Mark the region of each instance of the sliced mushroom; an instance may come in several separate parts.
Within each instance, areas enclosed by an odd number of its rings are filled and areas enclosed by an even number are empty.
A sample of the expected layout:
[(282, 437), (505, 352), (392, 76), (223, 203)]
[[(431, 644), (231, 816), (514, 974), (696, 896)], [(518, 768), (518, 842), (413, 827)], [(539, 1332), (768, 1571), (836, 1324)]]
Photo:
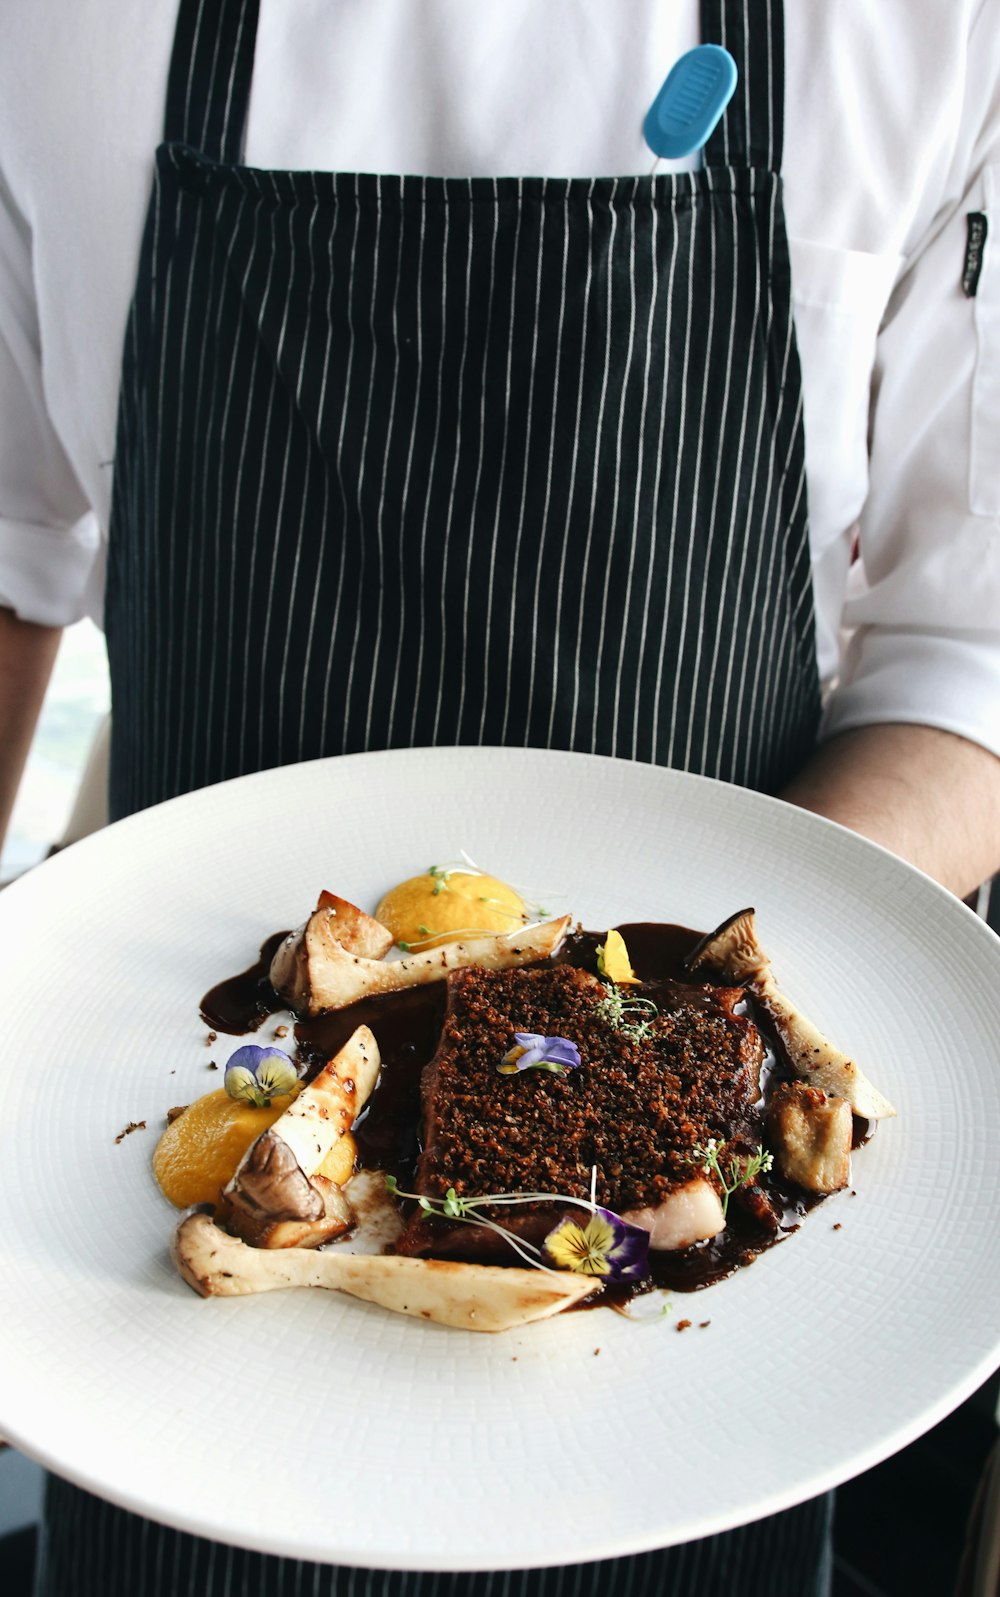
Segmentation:
[(308, 1286), (338, 1290), (404, 1314), (471, 1331), (501, 1331), (549, 1317), (601, 1290), (594, 1278), (579, 1274), (489, 1266), (403, 1257), (292, 1249), (268, 1252), (248, 1247), (216, 1226), (207, 1214), (190, 1214), (177, 1228), (172, 1245), (172, 1258), (183, 1279), (203, 1297), (241, 1295), (284, 1288)]
[(274, 955), (270, 968), (270, 982), (296, 1012), (310, 1012), (310, 995), (314, 983), (323, 987), (327, 962), (333, 948), (379, 961), (393, 944), (392, 934), (379, 922), (351, 903), (325, 891), (320, 894), (317, 907), (307, 922), (285, 938)]
[(337, 1186), (316, 1174), (337, 1141), (349, 1131), (376, 1084), (380, 1065), (379, 1051), (372, 1031), (363, 1025), (267, 1130), (250, 1145), (223, 1193), (222, 1218), (241, 1238), (257, 1247), (315, 1246), (343, 1232), (354, 1222), (351, 1205)]
[(311, 1015), (343, 1008), (364, 997), (441, 980), (451, 971), (469, 965), (495, 969), (514, 967), (545, 958), (556, 950), (570, 929), (570, 915), (515, 932), (485, 936), (428, 950), (397, 961), (385, 962), (355, 954), (332, 940), (325, 948), (321, 966), (310, 964), (308, 994), (300, 1011)]
[(846, 1099), (855, 1114), (873, 1120), (896, 1115), (894, 1106), (873, 1086), (856, 1063), (837, 1049), (779, 990), (768, 959), (757, 939), (754, 909), (748, 908), (737, 913), (700, 941), (685, 962), (689, 972), (708, 969), (720, 972), (724, 979), (750, 988), (772, 1018), (796, 1075), (832, 1095)]

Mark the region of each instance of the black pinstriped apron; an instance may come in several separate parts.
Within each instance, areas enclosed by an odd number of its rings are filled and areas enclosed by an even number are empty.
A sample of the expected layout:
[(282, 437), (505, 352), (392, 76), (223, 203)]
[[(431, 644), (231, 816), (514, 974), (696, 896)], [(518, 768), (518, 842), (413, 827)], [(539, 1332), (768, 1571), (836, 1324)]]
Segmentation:
[[(799, 378), (780, 187), (783, 69), (781, 0), (754, 0), (748, 35), (745, 0), (703, 0), (702, 36), (733, 51), (741, 82), (698, 174), (652, 177), (450, 179), (250, 170), (240, 162), (256, 34), (257, 0), (181, 0), (166, 117), (124, 357), (111, 532), (107, 627), (113, 691), (112, 810), (118, 816), (192, 788), (282, 762), (369, 748), (455, 742), (555, 746), (668, 764), (774, 789), (810, 752), (818, 713)], [(51, 1486), (42, 1594), (376, 1594), (381, 1597), (719, 1593), (811, 1597), (830, 1512), (826, 1501), (690, 1547), (597, 1565), (480, 1577), (383, 1575), (262, 1558), (151, 1526), (56, 1482)]]
[(553, 746), (669, 764), (769, 790), (781, 785), (811, 749), (818, 709), (799, 377), (780, 191), (782, 6), (754, 0), (752, 36), (744, 37), (745, 0), (705, 0), (703, 37), (727, 44), (741, 68), (740, 86), (697, 174), (655, 177), (449, 179), (255, 170), (239, 165), (253, 61), (257, 0), (181, 0), (166, 120), (125, 349), (111, 529), (107, 627), (113, 689), (112, 808), (118, 816), (191, 788), (284, 762), (373, 748), (453, 742)]

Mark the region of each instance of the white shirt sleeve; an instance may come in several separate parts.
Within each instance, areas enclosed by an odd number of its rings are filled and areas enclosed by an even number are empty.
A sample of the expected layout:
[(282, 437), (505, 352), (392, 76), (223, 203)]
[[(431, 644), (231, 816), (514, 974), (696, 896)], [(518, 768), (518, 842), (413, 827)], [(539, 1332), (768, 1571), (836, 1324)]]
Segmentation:
[(46, 400), (44, 363), (34, 289), (30, 230), (0, 173), (0, 417), (0, 605), (13, 609), (22, 619), (49, 625), (64, 625), (99, 610), (99, 591), (103, 564), (99, 529), (53, 427)]
[[(870, 420), (870, 482), (860, 521), (859, 556), (849, 574), (844, 618), (846, 640), (840, 677), (827, 705), (825, 735), (874, 722), (924, 723), (949, 729), (1000, 753), (1000, 203), (1000, 37), (982, 19), (996, 20), (996, 8), (985, 5), (971, 39), (962, 119), (937, 213), (911, 253), (893, 294), (878, 340)], [(986, 239), (976, 283), (964, 283), (971, 217), (986, 217)]]

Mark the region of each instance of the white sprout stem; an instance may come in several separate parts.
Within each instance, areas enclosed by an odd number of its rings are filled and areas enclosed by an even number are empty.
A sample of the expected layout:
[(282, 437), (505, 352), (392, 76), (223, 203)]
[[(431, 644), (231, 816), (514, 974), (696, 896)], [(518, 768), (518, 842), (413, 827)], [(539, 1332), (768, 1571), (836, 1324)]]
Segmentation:
[[(501, 1235), (518, 1254), (529, 1264), (548, 1273), (560, 1275), (565, 1271), (553, 1269), (541, 1262), (541, 1249), (531, 1242), (519, 1240), (504, 1227), (484, 1216), (477, 1214), (450, 1214), (434, 1204), (443, 1205), (447, 1199), (430, 1199), (396, 1188), (392, 1191), (395, 1197), (417, 1201), (425, 1212), (444, 1220), (481, 1226)], [(498, 1195), (456, 1200), (470, 1210), (488, 1205), (506, 1206), (547, 1201), (583, 1208), (592, 1214), (597, 1211), (595, 1199), (597, 1166), (592, 1166), (592, 1197), (589, 1201), (562, 1194), (541, 1192)]]
[(558, 1274), (566, 1273), (553, 1269), (542, 1262), (540, 1249), (534, 1244), (526, 1240), (517, 1239), (509, 1230), (484, 1216), (460, 1215), (451, 1215), (435, 1210), (424, 1210), (439, 1218), (486, 1228), (501, 1236), (526, 1263), (547, 1273)]

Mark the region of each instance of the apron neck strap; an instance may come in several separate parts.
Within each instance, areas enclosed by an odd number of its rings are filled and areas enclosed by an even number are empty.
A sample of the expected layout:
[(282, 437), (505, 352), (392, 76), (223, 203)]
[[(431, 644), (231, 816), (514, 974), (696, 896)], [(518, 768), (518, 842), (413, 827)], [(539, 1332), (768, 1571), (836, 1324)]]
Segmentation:
[[(241, 160), (253, 68), (259, 0), (181, 0), (168, 82), (164, 136), (167, 142), (186, 143), (208, 157), (231, 165)], [(705, 149), (706, 166), (755, 166), (779, 172), (782, 153), (784, 82), (783, 0), (701, 0), (701, 33), (703, 42), (722, 44), (735, 57), (739, 75), (736, 91)]]
[(209, 158), (228, 164), (238, 164), (242, 154), (253, 67), (259, 0), (180, 0), (168, 83), (164, 133), (165, 141), (188, 144)]
[(701, 0), (701, 41), (724, 46), (735, 59), (739, 75), (736, 90), (724, 114), (705, 147), (705, 166), (757, 167), (780, 172), (783, 140), (784, 78), (784, 17), (782, 0)]

